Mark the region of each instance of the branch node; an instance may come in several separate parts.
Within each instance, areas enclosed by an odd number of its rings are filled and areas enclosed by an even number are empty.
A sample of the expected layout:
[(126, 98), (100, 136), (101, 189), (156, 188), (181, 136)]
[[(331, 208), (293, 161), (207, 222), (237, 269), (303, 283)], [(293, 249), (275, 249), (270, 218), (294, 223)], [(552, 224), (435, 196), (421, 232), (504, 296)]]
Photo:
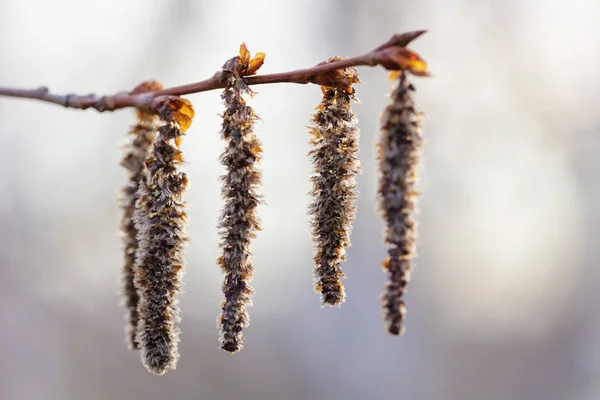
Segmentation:
[(68, 94), (65, 96), (64, 103), (64, 107), (68, 108), (73, 106), (73, 101), (72, 99), (76, 96), (73, 94)]
[(102, 99), (101, 99), (106, 107), (107, 110), (112, 111), (114, 110), (116, 105), (115, 100), (116, 99), (112, 96), (103, 96)]

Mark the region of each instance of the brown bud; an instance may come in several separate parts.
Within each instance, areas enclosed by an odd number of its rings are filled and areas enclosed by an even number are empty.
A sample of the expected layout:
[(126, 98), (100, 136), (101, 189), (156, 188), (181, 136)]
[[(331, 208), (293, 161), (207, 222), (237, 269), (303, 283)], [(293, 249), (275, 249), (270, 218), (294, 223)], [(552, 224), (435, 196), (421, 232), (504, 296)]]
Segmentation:
[[(353, 93), (352, 85), (360, 82), (357, 70), (351, 67), (343, 69), (339, 69), (308, 78), (309, 82), (323, 86), (323, 92), (329, 88), (339, 88), (351, 94)], [(328, 59), (328, 61), (317, 64), (319, 66), (342, 60), (345, 58), (337, 56)]]
[(255, 54), (254, 58), (251, 59), (251, 54), (244, 43), (241, 43), (239, 51), (239, 55), (230, 59), (223, 65), (222, 70), (225, 72), (236, 72), (241, 77), (254, 75), (263, 64), (266, 56), (262, 51)]
[(389, 70), (398, 70), (407, 71), (416, 76), (431, 76), (430, 72), (427, 69), (427, 63), (416, 53), (404, 47), (395, 46), (391, 46), (377, 51), (377, 59), (380, 65)]

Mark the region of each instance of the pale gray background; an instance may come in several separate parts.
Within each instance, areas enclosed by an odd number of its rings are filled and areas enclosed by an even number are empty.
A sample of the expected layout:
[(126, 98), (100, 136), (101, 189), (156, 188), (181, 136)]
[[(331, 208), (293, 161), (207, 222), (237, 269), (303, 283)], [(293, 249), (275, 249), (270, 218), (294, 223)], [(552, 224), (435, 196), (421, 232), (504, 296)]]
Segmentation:
[(352, 56), (371, 49), (396, 32), (425, 28), (431, 31), (412, 45), (429, 63), (435, 79), (416, 78), (417, 101), (427, 115), (425, 161), (422, 169), (419, 259), (408, 294), (409, 320), (404, 338), (384, 334), (378, 300), (385, 278), (380, 268), (382, 224), (376, 212), (375, 144), (379, 114), (386, 104), (391, 83), (382, 69), (360, 69), (363, 84), (358, 87), (363, 173), (359, 179), (359, 210), (345, 267), (348, 298), (342, 309), (320, 309), (318, 296), (312, 292), (310, 227), (305, 211), (310, 200), (307, 121), (321, 94), (317, 87), (284, 85), (261, 86), (252, 104), (263, 119), (256, 129), (264, 145), (264, 195), (269, 205), (259, 209), (264, 229), (253, 244), (256, 292), (244, 350), (234, 357), (219, 351), (215, 319), (219, 311), (221, 276), (215, 262), (219, 254), (216, 225), (221, 205), (218, 178), (223, 171), (217, 159), (220, 150), (219, 91), (190, 96), (197, 116), (183, 145), (192, 186), (188, 195), (190, 220), (185, 293), (181, 295), (183, 341), (178, 369), (160, 378), (145, 372), (136, 353), (125, 350), (123, 312), (119, 305), (121, 257), (116, 196), (125, 176), (118, 166), (122, 136), (135, 117), (130, 109), (109, 114), (70, 110), (31, 101), (0, 98), (0, 398), (4, 400), (139, 399), (307, 399), (590, 400), (600, 398), (600, 314), (598, 310), (600, 219), (600, 111), (600, 3), (594, 0), (412, 1), (359, 0), (251, 1), (0, 1), (0, 84), (31, 88), (44, 83), (56, 91), (105, 94), (132, 88), (142, 80), (155, 78), (170, 86), (208, 78), (246, 41), (251, 52), (266, 51), (265, 73), (311, 66), (333, 55)]

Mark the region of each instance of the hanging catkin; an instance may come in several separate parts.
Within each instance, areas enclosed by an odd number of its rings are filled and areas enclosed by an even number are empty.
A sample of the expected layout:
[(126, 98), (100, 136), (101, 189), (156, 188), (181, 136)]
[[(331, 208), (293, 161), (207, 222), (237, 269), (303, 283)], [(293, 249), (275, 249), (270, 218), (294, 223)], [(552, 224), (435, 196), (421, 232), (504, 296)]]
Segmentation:
[[(357, 196), (355, 189), (356, 183), (355, 177), (360, 169), (360, 163), (358, 158), (359, 132), (356, 126), (357, 121), (351, 108), (352, 101), (356, 101), (351, 84), (359, 82), (356, 70), (348, 67), (341, 76), (346, 84), (341, 87), (321, 86), (323, 97), (312, 118), (310, 129), (311, 138), (310, 143), (312, 148), (309, 152), (314, 168), (311, 180), (313, 187), (311, 193), (313, 199), (308, 210), (311, 216), (314, 250), (314, 268), (315, 290), (321, 294), (322, 305), (341, 305), (345, 298), (344, 286), (340, 280), (345, 277), (341, 265), (346, 258), (346, 249), (350, 244), (350, 234), (355, 216), (356, 208), (354, 204)], [(331, 58), (332, 62), (342, 58)]]
[(415, 217), (417, 209), (417, 171), (421, 158), (422, 139), (420, 126), (421, 114), (416, 111), (412, 96), (414, 88), (408, 81), (406, 71), (399, 74), (398, 86), (391, 95), (392, 102), (383, 113), (380, 139), (378, 146), (379, 178), (378, 194), (380, 211), (386, 224), (384, 239), (388, 246), (388, 256), (383, 263), (383, 268), (388, 272), (388, 280), (381, 298), (383, 303), (385, 320), (388, 332), (395, 335), (402, 334), (406, 311), (404, 297), (406, 286), (410, 279), (411, 265), (416, 254), (417, 224)]
[[(180, 141), (193, 116), (191, 105), (184, 99), (175, 98), (164, 104), (157, 111), (163, 123), (159, 130), (145, 162), (144, 174), (139, 186), (138, 199), (134, 216), (135, 226), (138, 231), (138, 245), (134, 269), (136, 286), (140, 299), (138, 308), (139, 318), (137, 330), (137, 339), (141, 352), (142, 361), (148, 370), (156, 374), (163, 374), (168, 369), (174, 369), (179, 356), (177, 349), (179, 340), (177, 293), (181, 287), (181, 278), (184, 268), (183, 249), (187, 239), (185, 229), (187, 218), (183, 196), (188, 183), (187, 176), (178, 170), (178, 166), (184, 159), (179, 147)], [(183, 110), (189, 118), (183, 118), (179, 110)]]
[(229, 60), (223, 68), (228, 75), (228, 86), (221, 95), (225, 108), (221, 132), (226, 147), (220, 158), (221, 162), (226, 167), (226, 174), (221, 177), (222, 185), (222, 196), (225, 202), (219, 226), (221, 237), (222, 256), (217, 260), (225, 275), (222, 287), (224, 299), (218, 321), (220, 332), (220, 348), (233, 354), (243, 347), (243, 337), (242, 330), (250, 324), (246, 308), (252, 304), (251, 297), (253, 291), (249, 284), (253, 274), (253, 267), (251, 263), (250, 243), (260, 229), (256, 209), (260, 202), (258, 191), (261, 183), (261, 172), (259, 168), (261, 153), (261, 145), (253, 130), (254, 124), (258, 118), (251, 107), (246, 104), (242, 94), (252, 95), (252, 91), (246, 85), (240, 76), (254, 73), (262, 63), (265, 54), (259, 53), (252, 61), (246, 48), (244, 44), (240, 48), (240, 56)]
[[(139, 297), (134, 284), (134, 277), (133, 268), (135, 261), (135, 256), (138, 245), (137, 234), (133, 219), (139, 184), (142, 178), (144, 163), (150, 147), (154, 141), (160, 121), (159, 117), (150, 112), (137, 111), (137, 123), (128, 133), (123, 149), (123, 157), (120, 165), (127, 170), (128, 180), (121, 192), (121, 200), (123, 212), (121, 224), (121, 232), (124, 248), (124, 263), (122, 271), (123, 295), (123, 304), (127, 311), (126, 339), (130, 349), (138, 349), (136, 334), (138, 320), (138, 308)], [(132, 93), (141, 93), (152, 90), (162, 90), (162, 85), (157, 82), (149, 81), (138, 86)]]

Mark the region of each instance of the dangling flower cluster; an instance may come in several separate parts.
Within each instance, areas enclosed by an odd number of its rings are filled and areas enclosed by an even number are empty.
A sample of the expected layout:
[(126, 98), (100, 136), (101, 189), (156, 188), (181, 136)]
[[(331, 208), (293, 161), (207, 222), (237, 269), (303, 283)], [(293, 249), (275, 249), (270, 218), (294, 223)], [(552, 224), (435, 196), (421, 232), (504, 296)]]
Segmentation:
[[(224, 298), (218, 319), (220, 348), (230, 353), (237, 353), (244, 345), (243, 329), (249, 325), (248, 307), (252, 304), (253, 290), (250, 285), (253, 275), (250, 246), (260, 228), (257, 211), (260, 202), (261, 171), (259, 166), (263, 150), (253, 127), (259, 118), (246, 102), (245, 96), (254, 97), (249, 84), (284, 81), (318, 84), (324, 94), (311, 119), (309, 156), (313, 165), (310, 213), (314, 248), (314, 289), (321, 294), (321, 305), (340, 306), (345, 300), (342, 264), (345, 260), (356, 209), (356, 175), (360, 172), (359, 149), (359, 130), (351, 106), (356, 100), (353, 85), (360, 82), (355, 68), (341, 66), (357, 64), (356, 60), (342, 61), (336, 70), (327, 71), (327, 67), (291, 72), (288, 77), (252, 78), (265, 60), (265, 53), (257, 53), (254, 58), (243, 43), (238, 56), (230, 58), (208, 84), (226, 88), (221, 95), (224, 106), (221, 134), (226, 147), (219, 159), (227, 171), (221, 178), (224, 204), (218, 226), (222, 253), (217, 262), (224, 275), (222, 289)], [(175, 368), (179, 357), (179, 316), (178, 299), (184, 267), (183, 250), (188, 239), (186, 233), (187, 218), (184, 194), (188, 185), (187, 175), (178, 169), (183, 160), (180, 144), (195, 115), (189, 100), (163, 94), (192, 90), (187, 86), (163, 92), (160, 84), (150, 81), (138, 86), (131, 94), (148, 94), (134, 97), (122, 96), (112, 101), (138, 105), (138, 123), (130, 130), (121, 165), (127, 170), (128, 180), (122, 191), (123, 218), (121, 224), (125, 254), (123, 269), (124, 304), (127, 310), (127, 339), (130, 348), (139, 349), (143, 365), (157, 376)], [(396, 335), (402, 334), (405, 315), (404, 296), (416, 250), (417, 173), (423, 141), (420, 128), (421, 114), (416, 111), (412, 96), (414, 89), (406, 75), (428, 76), (427, 63), (403, 45), (423, 32), (415, 32), (392, 37), (391, 42), (362, 58), (362, 63), (379, 64), (392, 72), (391, 77), (398, 80), (398, 85), (391, 95), (392, 101), (383, 114), (378, 150), (379, 181), (378, 188), (379, 209), (386, 224), (385, 239), (388, 254), (383, 266), (389, 275), (382, 299), (388, 333)], [(344, 60), (338, 56), (319, 65)]]
[(222, 288), (225, 297), (218, 320), (220, 331), (220, 348), (233, 354), (243, 347), (243, 337), (242, 330), (250, 324), (246, 308), (251, 305), (251, 295), (253, 291), (249, 284), (253, 274), (253, 267), (250, 260), (250, 243), (260, 229), (256, 209), (260, 201), (258, 191), (261, 181), (259, 166), (261, 154), (261, 145), (253, 130), (253, 126), (258, 118), (251, 107), (246, 105), (243, 94), (253, 95), (253, 91), (244, 83), (243, 76), (254, 74), (264, 61), (264, 53), (259, 53), (251, 60), (246, 46), (242, 44), (239, 55), (229, 60), (223, 67), (223, 72), (228, 80), (227, 86), (221, 96), (226, 107), (223, 114), (222, 135), (226, 147), (220, 158), (227, 171), (222, 178), (222, 196), (225, 202), (219, 226), (222, 240), (221, 242), (222, 254), (218, 262), (225, 276)]
[(394, 77), (399, 76), (398, 85), (391, 95), (392, 102), (386, 109), (382, 117), (381, 134), (378, 147), (379, 172), (380, 176), (378, 190), (379, 208), (387, 226), (384, 238), (385, 242), (390, 245), (387, 257), (382, 266), (388, 273), (388, 281), (381, 297), (383, 304), (388, 333), (395, 335), (402, 334), (406, 310), (403, 296), (406, 291), (406, 286), (410, 279), (411, 264), (416, 252), (417, 226), (415, 215), (417, 208), (417, 172), (421, 159), (421, 150), (423, 142), (420, 126), (422, 117), (416, 110), (412, 97), (414, 87), (409, 83), (406, 71), (394, 74)]
[[(311, 193), (313, 200), (309, 208), (312, 219), (312, 234), (315, 245), (314, 258), (315, 290), (321, 293), (321, 302), (330, 306), (341, 305), (345, 298), (344, 286), (341, 281), (345, 276), (342, 270), (342, 263), (346, 258), (344, 249), (350, 245), (350, 234), (356, 211), (355, 202), (357, 195), (355, 191), (356, 183), (355, 177), (360, 169), (360, 163), (358, 158), (359, 132), (356, 126), (357, 121), (351, 108), (351, 102), (356, 101), (355, 92), (351, 85), (359, 82), (357, 71), (353, 68), (348, 68), (344, 71), (338, 70), (328, 76), (327, 82), (321, 86), (323, 97), (312, 118), (310, 129), (312, 150), (308, 153), (315, 168), (311, 180), (313, 187)], [(327, 60), (331, 62), (341, 60), (341, 56)]]
[(139, 183), (136, 207), (133, 217), (134, 225), (137, 230), (137, 246), (134, 268), (134, 282), (139, 297), (137, 333), (136, 340), (141, 352), (142, 361), (148, 370), (156, 374), (163, 374), (168, 369), (174, 369), (179, 356), (177, 350), (179, 339), (177, 295), (181, 285), (181, 278), (184, 268), (183, 249), (187, 239), (185, 228), (187, 217), (183, 196), (188, 184), (187, 176), (178, 170), (178, 166), (183, 160), (183, 155), (179, 148), (182, 136), (191, 123), (194, 113), (190, 104), (187, 100), (179, 98), (170, 98), (157, 108), (157, 112), (163, 124), (158, 130), (155, 139), (145, 160), (142, 178)]
[[(124, 153), (121, 164), (127, 171), (128, 179), (121, 193), (121, 200), (123, 212), (121, 227), (122, 238), (124, 246), (123, 285), (123, 304), (127, 311), (127, 320), (126, 333), (128, 346), (132, 349), (138, 349), (138, 344), (136, 338), (138, 319), (137, 309), (139, 301), (139, 297), (134, 284), (134, 277), (133, 268), (135, 261), (135, 255), (138, 245), (137, 236), (138, 232), (134, 224), (133, 217), (139, 184), (142, 178), (144, 163), (150, 147), (154, 141), (160, 121), (159, 117), (150, 112), (137, 111), (138, 122), (129, 132), (123, 147)], [(159, 82), (148, 81), (138, 86), (132, 93), (140, 93), (161, 90), (162, 86)]]

